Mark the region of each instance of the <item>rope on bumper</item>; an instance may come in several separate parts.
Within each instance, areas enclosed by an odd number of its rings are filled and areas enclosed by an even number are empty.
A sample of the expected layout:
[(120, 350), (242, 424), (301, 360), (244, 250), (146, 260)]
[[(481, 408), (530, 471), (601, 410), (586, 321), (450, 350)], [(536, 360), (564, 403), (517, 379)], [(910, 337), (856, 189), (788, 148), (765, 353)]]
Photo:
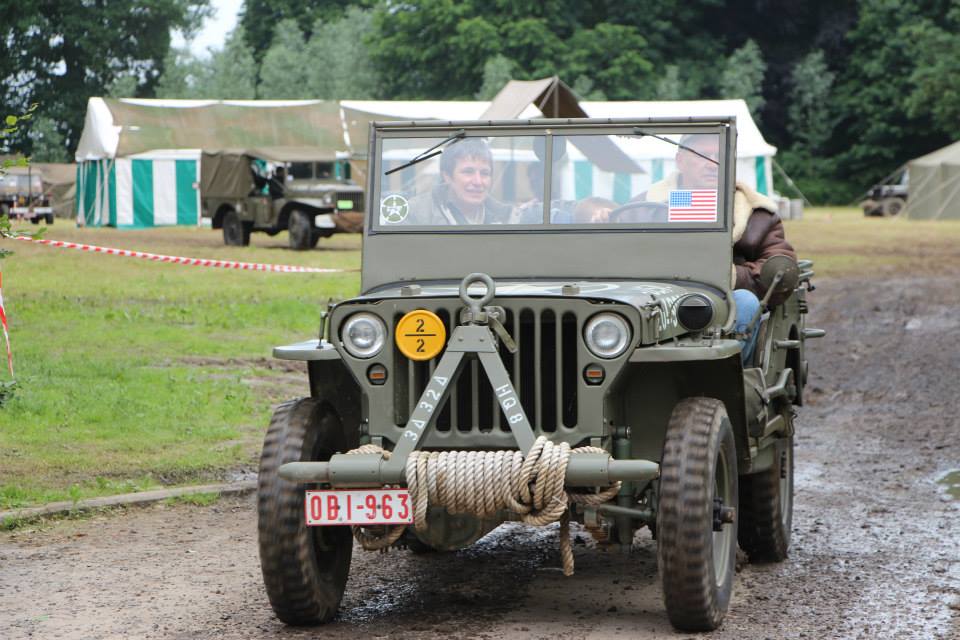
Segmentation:
[[(569, 502), (587, 505), (598, 505), (615, 497), (620, 489), (620, 482), (596, 491), (567, 491), (564, 486), (567, 465), (572, 454), (583, 453), (607, 453), (604, 449), (593, 447), (571, 448), (568, 443), (555, 444), (540, 435), (525, 458), (520, 451), (412, 451), (406, 463), (406, 478), (414, 509), (414, 524), (422, 532), (427, 526), (427, 510), (430, 505), (444, 507), (452, 514), (468, 514), (483, 518), (493, 517), (498, 511), (505, 510), (518, 514), (522, 522), (536, 526), (544, 526), (560, 520), (560, 544), (564, 575), (572, 575), (574, 567), (573, 553), (569, 535)], [(368, 550), (386, 549), (403, 535), (405, 524), (386, 527), (353, 527), (354, 537)], [(391, 453), (373, 445), (364, 445), (348, 454), (378, 453), (389, 459)]]

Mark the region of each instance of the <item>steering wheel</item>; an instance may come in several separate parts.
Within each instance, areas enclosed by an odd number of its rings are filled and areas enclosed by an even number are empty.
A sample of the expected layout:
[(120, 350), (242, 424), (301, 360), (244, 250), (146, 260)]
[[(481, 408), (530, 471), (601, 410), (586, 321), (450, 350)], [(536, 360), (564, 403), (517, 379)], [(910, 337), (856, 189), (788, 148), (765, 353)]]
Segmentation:
[(666, 203), (645, 201), (631, 201), (610, 211), (608, 222), (613, 223), (656, 223), (668, 221), (668, 207)]

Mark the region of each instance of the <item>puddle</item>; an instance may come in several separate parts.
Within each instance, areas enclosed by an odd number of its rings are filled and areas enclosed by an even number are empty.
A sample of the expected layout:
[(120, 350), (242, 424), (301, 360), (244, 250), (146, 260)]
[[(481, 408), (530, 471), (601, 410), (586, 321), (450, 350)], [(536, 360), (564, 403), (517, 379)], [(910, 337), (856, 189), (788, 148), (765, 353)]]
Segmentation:
[(947, 494), (954, 499), (960, 500), (960, 470), (953, 470), (945, 473), (938, 481), (941, 484), (946, 486), (945, 490)]

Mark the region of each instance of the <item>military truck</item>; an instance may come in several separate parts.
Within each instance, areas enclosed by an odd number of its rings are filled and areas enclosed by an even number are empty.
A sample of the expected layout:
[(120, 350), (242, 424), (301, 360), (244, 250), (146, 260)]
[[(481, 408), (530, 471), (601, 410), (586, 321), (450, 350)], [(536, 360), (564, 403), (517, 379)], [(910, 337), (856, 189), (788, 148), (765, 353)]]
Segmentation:
[(203, 152), (201, 162), (201, 199), (203, 216), (210, 219), (213, 229), (222, 229), (224, 244), (234, 246), (247, 246), (252, 232), (261, 231), (272, 236), (285, 230), (289, 231), (289, 247), (296, 250), (315, 248), (319, 239), (340, 232), (358, 232), (362, 229), (363, 213), (363, 189), (352, 181), (349, 162), (311, 148), (273, 147), (244, 150), (228, 150)]
[[(360, 295), (330, 306), (316, 339), (274, 349), (275, 358), (307, 362), (310, 395), (280, 405), (267, 432), (258, 473), (259, 552), (267, 595), (278, 618), (291, 625), (328, 622), (340, 607), (356, 538), (365, 549), (453, 550), (468, 546), (506, 521), (543, 525), (559, 522), (564, 573), (573, 573), (570, 521), (582, 523), (603, 544), (629, 549), (639, 528), (648, 527), (656, 541), (666, 611), (678, 630), (709, 630), (721, 624), (730, 601), (738, 543), (754, 562), (784, 561), (789, 549), (793, 500), (795, 408), (803, 404), (808, 369), (804, 342), (823, 333), (804, 326), (812, 263), (779, 256), (765, 262), (762, 279), (770, 291), (757, 313), (759, 345), (751, 359), (744, 360), (731, 288), (735, 150), (735, 118), (548, 120), (488, 122), (390, 122), (371, 125), (367, 205)], [(671, 190), (664, 202), (650, 197), (658, 187), (650, 159), (674, 155), (689, 134), (712, 137), (717, 149), (707, 187)], [(628, 160), (611, 166), (609, 148)], [(771, 306), (773, 293), (786, 301)]]
[(909, 193), (909, 174), (905, 168), (889, 176), (890, 180), (886, 180), (871, 187), (865, 194), (865, 199), (859, 205), (867, 217), (894, 217), (900, 214), (906, 206)]
[(34, 224), (38, 224), (42, 221), (48, 224), (53, 224), (54, 216), (50, 201), (49, 194), (45, 192), (41, 173), (30, 166), (24, 167), (9, 167), (0, 177), (0, 215), (6, 215), (11, 217), (30, 220)]

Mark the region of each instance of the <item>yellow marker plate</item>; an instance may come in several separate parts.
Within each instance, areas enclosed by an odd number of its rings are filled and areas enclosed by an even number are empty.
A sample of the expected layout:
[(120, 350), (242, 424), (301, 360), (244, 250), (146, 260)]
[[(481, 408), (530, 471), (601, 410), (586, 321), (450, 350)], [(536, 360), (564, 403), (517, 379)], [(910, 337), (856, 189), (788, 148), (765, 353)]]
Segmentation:
[(432, 312), (420, 309), (412, 311), (403, 316), (396, 326), (395, 333), (395, 339), (400, 352), (411, 360), (420, 361), (430, 360), (441, 352), (446, 342), (446, 333), (444, 325), (438, 316)]

